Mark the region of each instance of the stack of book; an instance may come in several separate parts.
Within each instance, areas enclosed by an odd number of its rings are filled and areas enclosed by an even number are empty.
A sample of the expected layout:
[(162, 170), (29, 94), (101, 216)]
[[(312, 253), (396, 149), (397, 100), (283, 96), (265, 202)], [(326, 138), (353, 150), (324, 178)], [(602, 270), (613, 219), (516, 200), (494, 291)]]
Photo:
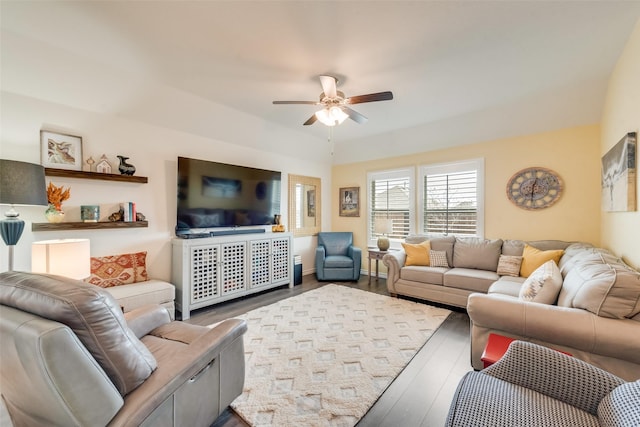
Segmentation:
[(135, 222), (136, 220), (136, 214), (137, 214), (135, 202), (122, 202), (121, 204), (120, 202), (120, 207), (123, 213), (123, 221), (126, 222)]

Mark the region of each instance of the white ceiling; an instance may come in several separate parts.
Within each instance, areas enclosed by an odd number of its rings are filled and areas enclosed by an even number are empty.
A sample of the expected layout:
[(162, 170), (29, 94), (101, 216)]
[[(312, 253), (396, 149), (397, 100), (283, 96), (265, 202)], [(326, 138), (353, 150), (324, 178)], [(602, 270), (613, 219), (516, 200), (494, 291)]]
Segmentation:
[(389, 156), (496, 138), (599, 122), (608, 78), (640, 14), (640, 1), (161, 1), (7, 2), (1, 1), (2, 35), (27, 38), (120, 71), (134, 80), (141, 79), (262, 119), (272, 126), (288, 128), (325, 141), (329, 130), (319, 123), (305, 128), (301, 125), (317, 108), (309, 105), (273, 105), (272, 100), (316, 100), (321, 91), (318, 74), (337, 75), (340, 89), (348, 96), (391, 90), (395, 98), (391, 101), (360, 104), (353, 107), (370, 119), (364, 126), (348, 120), (334, 130), (337, 162)]

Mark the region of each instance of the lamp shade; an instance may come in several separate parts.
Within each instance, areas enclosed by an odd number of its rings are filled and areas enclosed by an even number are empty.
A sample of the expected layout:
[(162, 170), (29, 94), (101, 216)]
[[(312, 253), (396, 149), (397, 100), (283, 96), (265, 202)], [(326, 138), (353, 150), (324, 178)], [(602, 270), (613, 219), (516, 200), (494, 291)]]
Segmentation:
[(19, 205), (47, 205), (47, 199), (44, 168), (40, 165), (18, 161), (0, 159), (0, 204)]
[(375, 221), (374, 230), (376, 234), (388, 235), (389, 234), (393, 231), (393, 221), (390, 219), (376, 219)]
[(53, 274), (67, 277), (79, 280), (90, 276), (90, 241), (87, 239), (60, 239), (58, 240), (53, 240), (34, 242), (32, 245), (32, 272), (39, 273)]

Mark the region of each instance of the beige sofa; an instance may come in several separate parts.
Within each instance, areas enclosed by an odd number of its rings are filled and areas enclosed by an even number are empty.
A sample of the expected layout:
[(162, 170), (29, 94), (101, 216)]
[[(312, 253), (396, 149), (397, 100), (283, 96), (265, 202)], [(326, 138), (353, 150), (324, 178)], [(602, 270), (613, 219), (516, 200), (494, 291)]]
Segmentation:
[(474, 293), (469, 297), (467, 309), (471, 322), (471, 352), (472, 364), (475, 369), (482, 369), (481, 356), (490, 333), (498, 334), (532, 342), (564, 351), (629, 381), (640, 379), (640, 273), (604, 249), (575, 244), (567, 247), (559, 263), (562, 285), (555, 305), (523, 301), (519, 296), (520, 284), (515, 282), (511, 285), (504, 281), (496, 283), (490, 287), (487, 294)]
[[(484, 240), (468, 238), (443, 237), (430, 239), (431, 250), (446, 251), (449, 267), (405, 266), (406, 254), (403, 250), (390, 252), (382, 258), (388, 269), (387, 286), (391, 295), (403, 295), (466, 308), (471, 320), (471, 359), (474, 369), (483, 369), (481, 357), (490, 332), (559, 349), (604, 369), (626, 380), (640, 379), (640, 274), (608, 251), (587, 244), (549, 240), (527, 242), (539, 250), (563, 249), (564, 253), (558, 262), (562, 278), (557, 299), (553, 304), (526, 301), (520, 298), (521, 288), (526, 279), (522, 277), (502, 276), (497, 273), (499, 255), (521, 256), (525, 242), (514, 240)], [(410, 243), (421, 243), (427, 236), (412, 236), (406, 240)]]
[[(494, 282), (504, 280), (521, 282), (525, 279), (498, 275), (497, 270), (500, 255), (522, 255), (525, 242), (520, 240), (485, 240), (473, 238), (438, 237), (432, 238), (423, 235), (407, 236), (406, 243), (417, 244), (429, 239), (431, 250), (446, 252), (449, 267), (405, 266), (406, 254), (404, 250), (391, 251), (383, 257), (383, 262), (387, 268), (387, 287), (391, 295), (403, 295), (459, 307), (466, 308), (468, 296), (475, 292), (486, 293)], [(552, 240), (531, 241), (529, 244), (541, 250), (564, 249), (569, 246), (570, 242)]]

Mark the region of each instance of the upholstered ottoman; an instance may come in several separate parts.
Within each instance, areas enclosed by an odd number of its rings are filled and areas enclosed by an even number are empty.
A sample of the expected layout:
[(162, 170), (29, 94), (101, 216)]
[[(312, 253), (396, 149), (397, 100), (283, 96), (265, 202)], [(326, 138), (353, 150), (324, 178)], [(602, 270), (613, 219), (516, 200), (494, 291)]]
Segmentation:
[(170, 283), (153, 279), (147, 281), (105, 288), (119, 303), (125, 313), (147, 304), (158, 304), (166, 308), (169, 312), (172, 320), (175, 320), (175, 306), (174, 302), (175, 296), (175, 287)]
[(175, 287), (170, 283), (160, 280), (150, 279), (147, 272), (146, 263), (147, 251), (136, 252), (91, 258), (91, 275), (83, 281), (104, 288), (117, 300), (125, 313), (142, 306), (150, 304), (158, 304), (168, 309), (172, 320), (175, 320)]

